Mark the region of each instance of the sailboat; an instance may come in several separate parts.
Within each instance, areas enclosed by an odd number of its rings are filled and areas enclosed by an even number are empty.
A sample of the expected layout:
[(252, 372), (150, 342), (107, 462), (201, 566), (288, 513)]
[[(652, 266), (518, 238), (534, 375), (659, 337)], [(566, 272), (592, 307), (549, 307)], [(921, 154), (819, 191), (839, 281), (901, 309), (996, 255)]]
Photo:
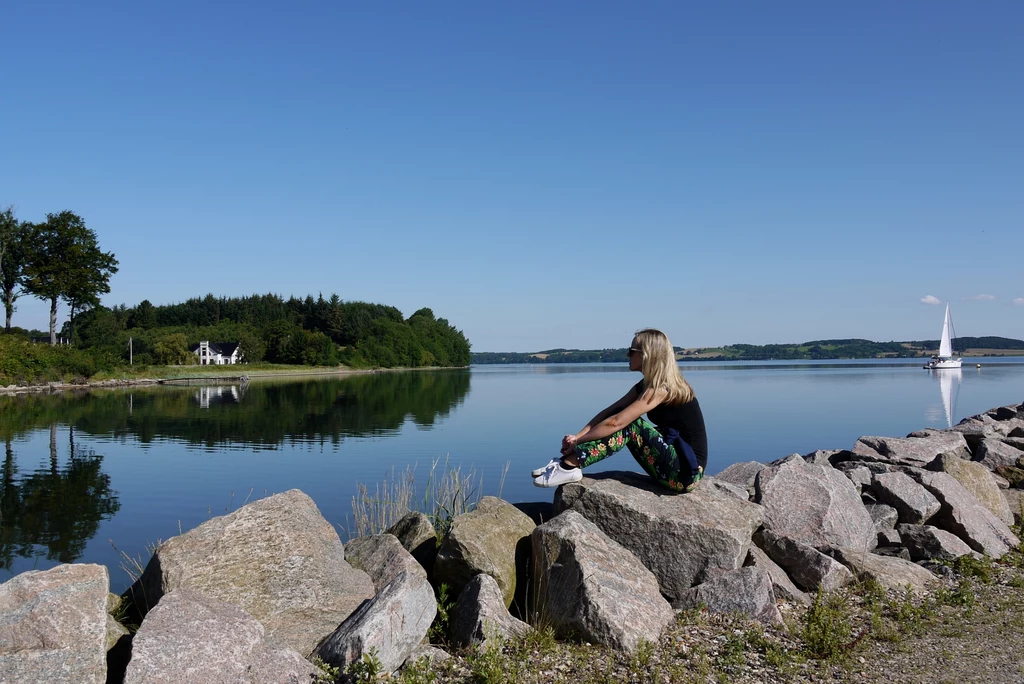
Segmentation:
[(947, 302), (944, 321), (938, 355), (932, 357), (932, 360), (923, 367), (927, 369), (957, 369), (961, 368), (962, 358), (958, 357), (954, 357), (952, 345), (953, 333), (952, 324), (950, 316), (949, 304)]

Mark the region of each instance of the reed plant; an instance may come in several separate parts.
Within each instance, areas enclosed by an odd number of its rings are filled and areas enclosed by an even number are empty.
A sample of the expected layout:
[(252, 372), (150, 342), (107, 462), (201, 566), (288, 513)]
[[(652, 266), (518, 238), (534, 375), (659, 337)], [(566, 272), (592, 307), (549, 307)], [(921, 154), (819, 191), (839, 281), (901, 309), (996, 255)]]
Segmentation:
[[(429, 517), (439, 541), (450, 531), (452, 521), (456, 516), (472, 510), (483, 495), (483, 477), (472, 468), (464, 473), (461, 466), (453, 466), (448, 455), (443, 459), (434, 459), (428, 472), (422, 497), (417, 493), (416, 464), (407, 466), (404, 471), (397, 471), (394, 467), (372, 491), (362, 482), (357, 487), (357, 494), (352, 498), (353, 523), (348, 531), (350, 539), (383, 533), (414, 509)], [(500, 496), (510, 464), (507, 462), (501, 474), (496, 496)]]

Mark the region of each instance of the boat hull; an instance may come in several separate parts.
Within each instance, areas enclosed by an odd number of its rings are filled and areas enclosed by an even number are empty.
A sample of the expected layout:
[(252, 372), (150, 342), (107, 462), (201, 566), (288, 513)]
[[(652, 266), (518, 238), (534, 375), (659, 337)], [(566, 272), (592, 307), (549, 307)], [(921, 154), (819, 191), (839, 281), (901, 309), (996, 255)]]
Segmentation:
[(959, 369), (962, 365), (962, 359), (958, 358), (939, 358), (931, 361), (923, 367), (923, 368), (936, 370), (949, 369)]

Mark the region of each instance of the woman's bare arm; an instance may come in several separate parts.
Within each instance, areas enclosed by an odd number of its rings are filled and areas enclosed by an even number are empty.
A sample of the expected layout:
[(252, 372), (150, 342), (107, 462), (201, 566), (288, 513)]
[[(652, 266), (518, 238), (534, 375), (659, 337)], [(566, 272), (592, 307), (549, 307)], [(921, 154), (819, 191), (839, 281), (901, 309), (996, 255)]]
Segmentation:
[[(667, 390), (662, 389), (651, 392), (646, 392), (627, 404), (623, 407), (603, 417), (597, 416), (587, 428), (576, 435), (576, 442), (586, 442), (606, 437), (624, 428), (650, 410), (662, 403), (668, 396)], [(616, 407), (620, 402), (616, 402), (611, 408)], [(637, 392), (633, 392), (634, 397)]]

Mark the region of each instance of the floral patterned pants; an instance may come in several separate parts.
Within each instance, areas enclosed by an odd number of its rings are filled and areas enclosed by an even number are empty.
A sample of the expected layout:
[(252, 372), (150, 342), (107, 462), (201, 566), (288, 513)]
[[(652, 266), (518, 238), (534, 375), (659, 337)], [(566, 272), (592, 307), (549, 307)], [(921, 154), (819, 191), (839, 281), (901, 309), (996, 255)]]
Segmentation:
[(690, 492), (696, 487), (703, 474), (703, 469), (699, 467), (697, 472), (691, 474), (689, 466), (685, 461), (681, 460), (674, 447), (665, 441), (654, 425), (641, 417), (637, 419), (624, 428), (606, 437), (576, 444), (575, 451), (581, 467), (585, 468), (606, 458), (626, 446), (634, 458), (651, 477), (670, 490), (677, 492)]

